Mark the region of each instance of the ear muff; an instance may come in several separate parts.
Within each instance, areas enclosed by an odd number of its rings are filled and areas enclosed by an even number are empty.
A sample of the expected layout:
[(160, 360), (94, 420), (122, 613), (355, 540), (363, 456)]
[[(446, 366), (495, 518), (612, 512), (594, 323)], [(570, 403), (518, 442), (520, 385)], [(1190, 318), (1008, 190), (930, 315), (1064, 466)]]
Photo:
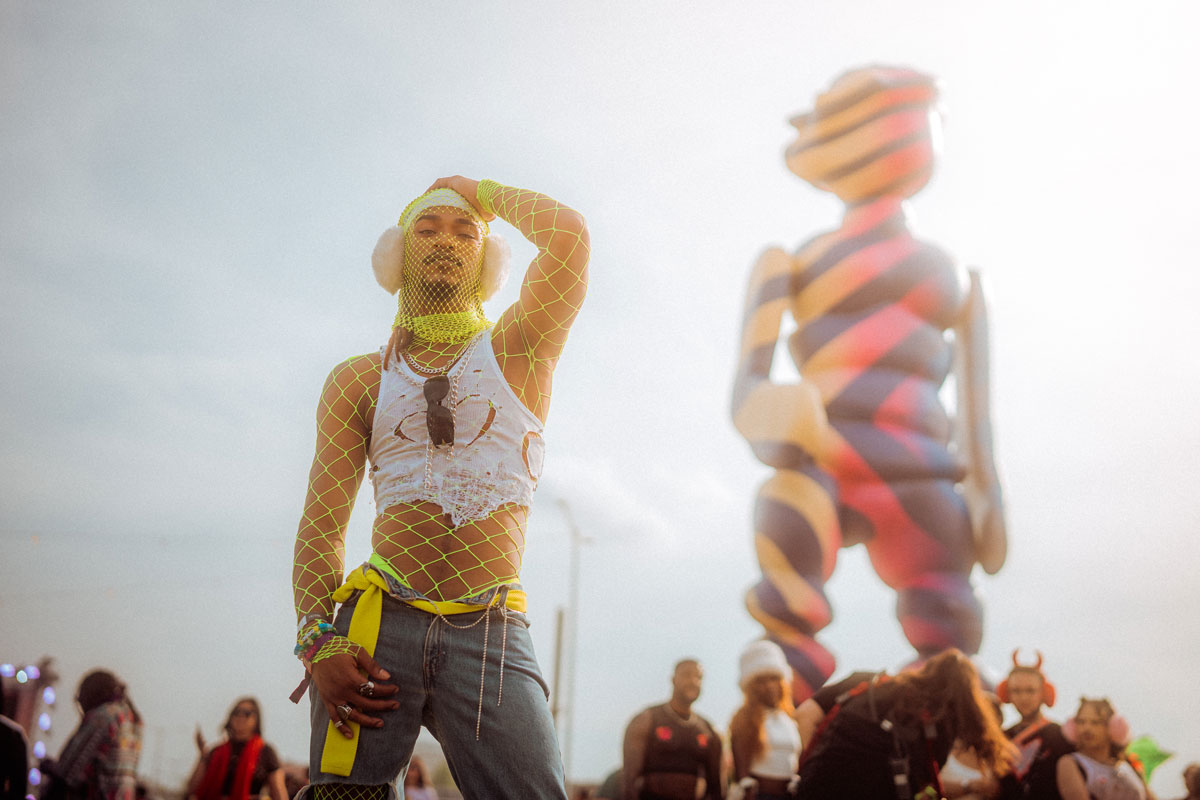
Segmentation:
[(483, 254), (480, 281), (480, 297), (484, 302), (492, 298), (502, 287), (508, 278), (511, 259), (511, 251), (507, 242), (497, 234), (490, 234), (484, 239)]
[(372, 266), (377, 281), (390, 295), (398, 292), (402, 284), (404, 241), (404, 230), (397, 226), (393, 226), (382, 232), (372, 254)]
[[(379, 238), (372, 254), (372, 267), (377, 281), (390, 295), (398, 292), (402, 285), (404, 253), (404, 230), (398, 226), (392, 226), (385, 230)], [(508, 278), (511, 260), (511, 251), (507, 242), (498, 234), (489, 234), (484, 240), (480, 279), (480, 299), (486, 301), (496, 294)]]
[(1008, 679), (1004, 678), (996, 687), (996, 694), (999, 700), (1003, 704), (1011, 704), (1011, 697), (1008, 691)]
[(1122, 747), (1127, 746), (1130, 742), (1130, 726), (1128, 722), (1122, 715), (1114, 713), (1114, 715), (1110, 718), (1108, 728), (1110, 738), (1113, 742)]
[(1043, 677), (1043, 698), (1044, 704), (1048, 707), (1053, 707), (1056, 700), (1056, 689), (1054, 685)]

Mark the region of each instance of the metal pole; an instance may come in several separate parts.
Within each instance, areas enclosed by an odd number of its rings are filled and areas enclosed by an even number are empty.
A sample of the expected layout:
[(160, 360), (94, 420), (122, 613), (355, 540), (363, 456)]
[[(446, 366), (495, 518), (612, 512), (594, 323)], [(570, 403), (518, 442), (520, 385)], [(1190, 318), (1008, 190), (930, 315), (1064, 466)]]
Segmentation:
[(574, 696), (576, 663), (579, 593), (579, 549), (582, 539), (566, 499), (560, 498), (559, 502), (562, 508), (570, 536), (569, 583), (569, 596), (567, 610), (570, 616), (568, 656), (569, 666), (566, 675), (566, 694), (565, 699), (566, 723), (563, 729), (563, 746), (564, 774), (569, 780), (572, 773), (572, 745), (574, 721)]
[(561, 723), (560, 714), (561, 710), (563, 638), (564, 620), (564, 611), (561, 606), (556, 609), (555, 618), (555, 646), (551, 705), (552, 716), (556, 730), (561, 731)]

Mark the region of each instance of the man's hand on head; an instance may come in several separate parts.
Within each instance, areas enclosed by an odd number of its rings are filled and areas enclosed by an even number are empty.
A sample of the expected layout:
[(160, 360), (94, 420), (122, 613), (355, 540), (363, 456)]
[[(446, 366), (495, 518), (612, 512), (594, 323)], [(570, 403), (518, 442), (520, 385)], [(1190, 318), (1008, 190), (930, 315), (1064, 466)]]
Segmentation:
[(459, 175), (440, 178), (430, 185), (426, 192), (441, 188), (448, 188), (461, 194), (475, 209), (481, 218), (489, 222), (495, 219), (496, 215), (483, 209), (477, 195), (479, 181), (470, 179)]

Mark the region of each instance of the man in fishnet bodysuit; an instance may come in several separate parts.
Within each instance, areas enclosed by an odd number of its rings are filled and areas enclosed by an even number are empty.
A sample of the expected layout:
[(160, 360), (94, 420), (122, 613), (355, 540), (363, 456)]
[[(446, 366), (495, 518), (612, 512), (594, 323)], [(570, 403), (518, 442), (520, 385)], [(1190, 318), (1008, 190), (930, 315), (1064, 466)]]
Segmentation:
[[(350, 358), (332, 369), (318, 406), (316, 451), (295, 551), (293, 582), (299, 625), (296, 651), (312, 675), (311, 776), (315, 800), (380, 800), (394, 795), (422, 723), (440, 741), (454, 779), (465, 797), (565, 798), (563, 774), (547, 698), (523, 615), (526, 600), (518, 582), (531, 496), (541, 472), (543, 426), (548, 412), (553, 372), (585, 294), (590, 240), (580, 214), (540, 193), (455, 176), (437, 180), (380, 239), (373, 261), (380, 285), (400, 295), (392, 339), (382, 352)], [(480, 305), (502, 283), (508, 250), (486, 224), (498, 215), (539, 248), (524, 277), (519, 299), (491, 326)], [(344, 575), (344, 533), (368, 461), (377, 500), (370, 561)]]

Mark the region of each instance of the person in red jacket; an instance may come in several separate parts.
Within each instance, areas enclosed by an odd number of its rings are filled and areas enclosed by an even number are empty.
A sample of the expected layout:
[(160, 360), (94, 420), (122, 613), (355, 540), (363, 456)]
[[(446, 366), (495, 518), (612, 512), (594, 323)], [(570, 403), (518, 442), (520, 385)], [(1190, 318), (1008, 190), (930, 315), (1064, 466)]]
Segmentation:
[(243, 697), (235, 702), (229, 713), (224, 728), (227, 738), (220, 744), (206, 751), (203, 737), (198, 730), (196, 741), (202, 755), (189, 780), (187, 795), (190, 800), (246, 800), (259, 797), (265, 785), (269, 790), (272, 800), (287, 800), (283, 771), (277, 753), (262, 739), (261, 711), (257, 700), (252, 697)]

